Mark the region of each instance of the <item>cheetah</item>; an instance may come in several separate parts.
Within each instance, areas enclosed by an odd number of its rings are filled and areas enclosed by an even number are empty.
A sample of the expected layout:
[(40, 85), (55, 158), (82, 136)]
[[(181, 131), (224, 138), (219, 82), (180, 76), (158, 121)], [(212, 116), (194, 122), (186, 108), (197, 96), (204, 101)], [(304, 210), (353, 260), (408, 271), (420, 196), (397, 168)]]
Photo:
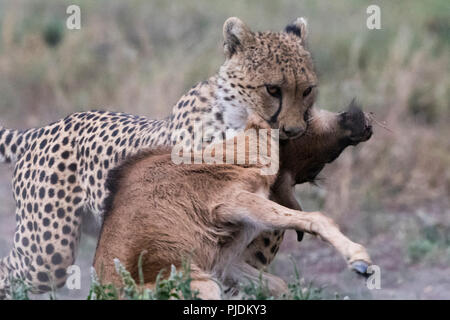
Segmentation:
[[(306, 20), (302, 18), (297, 19), (280, 32), (252, 32), (248, 26), (238, 18), (233, 17), (226, 20), (223, 27), (225, 61), (219, 69), (217, 74), (191, 88), (173, 107), (171, 115), (161, 120), (152, 120), (141, 116), (103, 111), (79, 112), (41, 128), (35, 128), (22, 131), (0, 128), (0, 161), (15, 161), (13, 180), (13, 194), (16, 205), (16, 229), (13, 248), (7, 257), (0, 260), (0, 296), (5, 296), (8, 290), (10, 277), (23, 279), (36, 294), (48, 291), (53, 287), (62, 287), (67, 277), (66, 269), (74, 263), (80, 236), (81, 213), (89, 210), (101, 223), (108, 192), (105, 183), (108, 173), (126, 159), (144, 149), (188, 143), (195, 125), (200, 124), (210, 131), (229, 137), (244, 129), (248, 117), (255, 114), (265, 120), (271, 128), (280, 130), (280, 139), (286, 140), (301, 136), (307, 129), (309, 111), (315, 102), (318, 82), (311, 56), (305, 45), (307, 34)], [(216, 135), (205, 137), (206, 142), (212, 142)], [(273, 241), (280, 241), (278, 236), (272, 236)]]

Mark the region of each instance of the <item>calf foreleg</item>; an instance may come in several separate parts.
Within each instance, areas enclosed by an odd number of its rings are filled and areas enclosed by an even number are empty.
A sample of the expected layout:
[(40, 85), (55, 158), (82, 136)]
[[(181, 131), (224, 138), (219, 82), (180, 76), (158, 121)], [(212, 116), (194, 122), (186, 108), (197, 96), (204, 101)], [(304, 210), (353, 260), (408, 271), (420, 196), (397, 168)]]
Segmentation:
[(229, 219), (236, 219), (245, 222), (249, 222), (258, 225), (262, 225), (264, 229), (293, 229), (297, 231), (303, 231), (318, 236), (323, 240), (331, 244), (345, 259), (351, 268), (360, 273), (365, 273), (368, 265), (371, 264), (370, 258), (364, 247), (359, 244), (353, 242), (341, 233), (338, 227), (332, 219), (319, 212), (307, 212), (289, 209), (278, 204), (259, 195), (249, 192), (241, 191), (232, 202), (223, 206), (222, 213), (228, 216)]

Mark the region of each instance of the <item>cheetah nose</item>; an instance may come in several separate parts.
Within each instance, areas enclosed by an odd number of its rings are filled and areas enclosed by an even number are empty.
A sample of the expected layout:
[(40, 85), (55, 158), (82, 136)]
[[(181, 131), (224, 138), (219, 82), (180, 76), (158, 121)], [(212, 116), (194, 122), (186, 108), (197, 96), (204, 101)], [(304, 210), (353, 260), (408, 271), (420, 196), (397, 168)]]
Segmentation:
[(303, 128), (299, 127), (283, 127), (282, 130), (285, 135), (290, 138), (294, 138), (299, 136), (304, 133), (305, 130)]

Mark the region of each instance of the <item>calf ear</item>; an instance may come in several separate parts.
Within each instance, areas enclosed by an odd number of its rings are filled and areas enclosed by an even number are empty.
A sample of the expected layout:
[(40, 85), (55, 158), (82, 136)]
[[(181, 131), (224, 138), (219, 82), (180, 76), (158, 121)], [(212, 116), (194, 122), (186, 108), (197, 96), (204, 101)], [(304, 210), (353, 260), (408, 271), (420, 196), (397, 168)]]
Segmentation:
[(304, 45), (306, 41), (307, 37), (307, 22), (305, 18), (301, 17), (300, 17), (290, 24), (286, 26), (284, 32), (289, 33), (296, 35), (301, 41), (302, 45)]
[(241, 50), (248, 44), (254, 40), (254, 36), (250, 29), (239, 19), (235, 17), (231, 17), (226, 20), (223, 27), (224, 47), (225, 57), (230, 58), (237, 52)]

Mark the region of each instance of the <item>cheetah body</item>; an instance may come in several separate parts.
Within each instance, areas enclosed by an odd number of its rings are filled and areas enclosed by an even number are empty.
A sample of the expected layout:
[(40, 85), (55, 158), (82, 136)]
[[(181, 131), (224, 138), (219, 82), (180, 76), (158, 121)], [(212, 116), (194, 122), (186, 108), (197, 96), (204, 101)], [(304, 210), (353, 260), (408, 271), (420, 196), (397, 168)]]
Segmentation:
[[(229, 135), (244, 128), (248, 115), (256, 114), (269, 122), (273, 128), (282, 128), (280, 138), (289, 138), (306, 128), (305, 115), (314, 102), (317, 81), (309, 54), (304, 47), (305, 20), (298, 20), (287, 27), (285, 32), (265, 32), (253, 33), (238, 18), (230, 18), (224, 24), (224, 45), (226, 58), (217, 75), (195, 86), (176, 103), (170, 116), (162, 120), (155, 120), (127, 114), (101, 111), (79, 112), (44, 127), (22, 131), (0, 128), (0, 161), (16, 161), (13, 179), (13, 193), (16, 204), (16, 229), (13, 248), (7, 257), (0, 260), (0, 297), (6, 296), (9, 286), (9, 278), (20, 278), (30, 284), (34, 292), (47, 292), (53, 286), (60, 287), (64, 285), (67, 275), (67, 268), (74, 263), (80, 236), (80, 227), (83, 210), (90, 211), (101, 221), (108, 193), (105, 184), (109, 171), (127, 158), (145, 149), (163, 145), (169, 146), (182, 142), (188, 142), (196, 124), (205, 127), (210, 132)], [(266, 233), (265, 237), (279, 243), (281, 239), (278, 234), (270, 237)], [(213, 134), (207, 141), (211, 142), (217, 136)], [(271, 87), (279, 88), (279, 96)], [(254, 261), (254, 265), (261, 266), (261, 261)], [(272, 257), (265, 257), (266, 265)]]

